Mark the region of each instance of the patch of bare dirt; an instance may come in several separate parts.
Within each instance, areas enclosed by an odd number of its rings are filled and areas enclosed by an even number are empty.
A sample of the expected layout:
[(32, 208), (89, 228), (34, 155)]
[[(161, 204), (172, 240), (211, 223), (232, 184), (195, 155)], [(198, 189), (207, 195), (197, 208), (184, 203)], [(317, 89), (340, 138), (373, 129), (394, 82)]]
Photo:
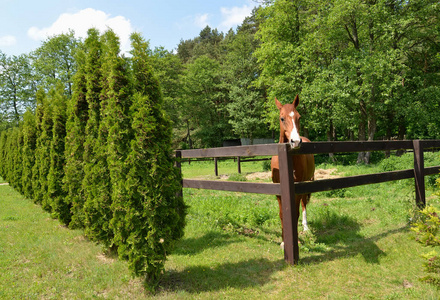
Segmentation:
[(0, 183), (0, 185), (9, 185), (9, 183)]
[(269, 171), (267, 172), (257, 172), (251, 173), (247, 175), (246, 176), (247, 180), (262, 180), (271, 179), (271, 172)]
[[(341, 177), (341, 174), (337, 174), (337, 169), (335, 168), (331, 168), (333, 169), (319, 169), (315, 170), (315, 180), (317, 180), (337, 178)], [(250, 173), (246, 175), (246, 179), (249, 181), (261, 180), (263, 181), (270, 180), (271, 178), (271, 171), (266, 171), (268, 172), (256, 172)], [(217, 179), (213, 176), (201, 176), (197, 177), (192, 179), (208, 180), (207, 179), (213, 180)], [(228, 180), (229, 176), (224, 174), (217, 177), (221, 180)]]
[(340, 175), (336, 174), (337, 170), (336, 168), (331, 168), (333, 169), (319, 169), (315, 170), (315, 180), (329, 179), (342, 177)]
[[(331, 168), (333, 169), (319, 169), (315, 170), (315, 180), (329, 179), (342, 177), (339, 175), (341, 174), (337, 174), (337, 169), (335, 168)], [(269, 172), (257, 172), (246, 175), (247, 180), (262, 180), (271, 179), (271, 171), (267, 171)]]
[(101, 253), (96, 256), (98, 260), (105, 264), (112, 264), (115, 260), (114, 258), (110, 257), (103, 253)]

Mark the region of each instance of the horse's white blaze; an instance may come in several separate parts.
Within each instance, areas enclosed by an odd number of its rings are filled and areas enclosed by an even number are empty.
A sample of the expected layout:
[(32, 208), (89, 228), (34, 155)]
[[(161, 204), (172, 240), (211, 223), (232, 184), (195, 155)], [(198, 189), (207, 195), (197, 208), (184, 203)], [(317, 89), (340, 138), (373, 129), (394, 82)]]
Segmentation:
[(303, 211), (302, 222), (303, 227), (303, 231), (307, 231), (309, 230), (307, 220), (307, 216), (305, 208)]
[(298, 130), (294, 121), (294, 113), (293, 111), (289, 114), (292, 119), (292, 122), (293, 128), (291, 132), (289, 142), (292, 148), (294, 148), (298, 147), (301, 142), (301, 140), (299, 135)]

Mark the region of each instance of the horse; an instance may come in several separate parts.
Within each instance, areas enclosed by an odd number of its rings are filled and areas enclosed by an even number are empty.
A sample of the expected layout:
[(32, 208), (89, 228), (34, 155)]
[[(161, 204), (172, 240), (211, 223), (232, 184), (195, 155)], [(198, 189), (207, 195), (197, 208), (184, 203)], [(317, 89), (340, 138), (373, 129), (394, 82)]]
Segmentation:
[[(275, 104), (279, 110), (280, 126), (280, 136), (279, 143), (289, 143), (292, 148), (299, 148), (303, 142), (311, 142), (308, 138), (300, 136), (300, 115), (296, 109), (299, 104), (299, 97), (297, 94), (292, 104), (288, 104), (282, 105), (275, 97)], [(294, 173), (294, 182), (310, 181), (314, 180), (315, 165), (314, 154), (306, 154), (304, 155), (293, 155), (293, 163), (295, 168)], [(310, 194), (295, 195), (295, 206), (297, 210), (298, 219), (299, 221), (299, 207), (301, 202), (302, 208), (302, 223), (304, 232), (309, 230), (307, 220), (306, 206), (310, 199)], [(272, 181), (275, 183), (280, 183), (279, 164), (278, 156), (273, 156), (271, 159), (271, 163)], [(279, 215), (281, 220), (282, 232), (282, 239), (284, 240), (283, 217), (281, 195), (276, 195), (279, 205)], [(282, 242), (280, 247), (283, 247), (285, 242)]]

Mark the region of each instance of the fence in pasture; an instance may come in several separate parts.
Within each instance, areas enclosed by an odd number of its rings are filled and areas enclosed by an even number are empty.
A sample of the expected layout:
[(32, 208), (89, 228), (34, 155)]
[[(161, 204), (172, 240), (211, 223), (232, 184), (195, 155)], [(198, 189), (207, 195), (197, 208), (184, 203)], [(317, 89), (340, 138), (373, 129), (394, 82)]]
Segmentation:
[[(237, 171), (240, 175), (241, 173), (241, 164), (247, 162), (263, 161), (267, 161), (271, 159), (269, 158), (261, 158), (247, 159), (243, 160), (240, 156), (236, 157), (232, 157), (222, 158), (225, 159), (234, 159), (234, 163), (236, 160), (237, 164)], [(182, 159), (182, 162), (188, 162), (189, 164), (194, 161), (214, 161), (214, 172), (215, 176), (219, 175), (218, 169), (218, 164), (219, 158), (215, 157), (211, 159), (207, 158), (202, 158), (192, 159), (190, 158)]]
[[(183, 188), (193, 188), (276, 195), (281, 195), (282, 200), (284, 235), (284, 257), (286, 262), (290, 264), (296, 264), (299, 259), (298, 234), (298, 213), (294, 204), (295, 194), (305, 194), (384, 182), (413, 178), (415, 179), (415, 186), (416, 204), (420, 207), (425, 206), (425, 189), (424, 176), (440, 173), (440, 166), (424, 168), (424, 151), (440, 148), (440, 140), (405, 140), (403, 141), (376, 141), (354, 142), (317, 142), (303, 143), (299, 149), (291, 149), (290, 144), (276, 144), (241, 146), (204, 149), (182, 150), (176, 151), (176, 158), (237, 157), (249, 157), (270, 155), (279, 157), (280, 177), (280, 183), (264, 183), (182, 179)], [(364, 175), (351, 176), (333, 179), (327, 179), (310, 182), (293, 182), (294, 167), (291, 155), (360, 152), (387, 151), (412, 149), (414, 153), (414, 168), (410, 169)], [(177, 167), (181, 167), (180, 162)]]

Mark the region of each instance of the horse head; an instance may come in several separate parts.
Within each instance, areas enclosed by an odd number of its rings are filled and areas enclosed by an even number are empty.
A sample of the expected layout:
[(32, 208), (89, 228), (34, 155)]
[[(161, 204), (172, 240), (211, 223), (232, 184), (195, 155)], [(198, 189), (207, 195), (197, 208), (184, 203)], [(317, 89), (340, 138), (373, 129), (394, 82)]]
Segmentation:
[(275, 97), (275, 102), (280, 112), (280, 139), (279, 143), (289, 143), (292, 148), (297, 148), (301, 146), (302, 140), (299, 134), (300, 126), (300, 115), (296, 109), (299, 103), (299, 97), (297, 94), (292, 104), (288, 104), (282, 105)]

